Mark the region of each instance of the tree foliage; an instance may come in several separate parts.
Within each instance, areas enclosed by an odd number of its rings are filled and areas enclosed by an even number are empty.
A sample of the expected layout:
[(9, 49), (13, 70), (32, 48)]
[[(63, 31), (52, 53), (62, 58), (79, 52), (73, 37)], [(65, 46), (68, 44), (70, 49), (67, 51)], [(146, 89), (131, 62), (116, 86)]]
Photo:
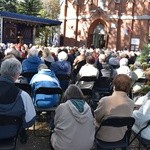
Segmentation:
[(6, 11), (13, 12), (17, 12), (17, 6), (16, 8), (17, 2), (17, 0), (0, 0), (0, 11)]
[(141, 50), (141, 54), (137, 57), (137, 60), (141, 62), (142, 63), (147, 62), (148, 59), (150, 54), (150, 45), (147, 44), (147, 46), (146, 44), (143, 50)]
[(60, 0), (41, 0), (41, 1), (43, 4), (43, 11), (45, 11), (46, 17), (48, 17), (50, 19), (58, 19), (58, 16), (60, 12), (59, 1)]
[[(59, 0), (41, 0), (43, 8), (40, 12), (41, 17), (51, 19), (58, 19), (59, 13), (60, 13), (60, 9)], [(52, 27), (46, 26), (46, 27), (38, 29), (37, 34), (37, 35), (41, 40), (42, 38), (41, 43), (41, 44), (46, 45), (47, 45), (50, 40), (49, 37), (53, 38), (53, 34), (56, 32), (57, 28), (58, 27)]]
[(40, 0), (21, 0), (18, 5), (18, 13), (24, 14), (28, 15), (39, 16), (40, 13), (39, 13), (42, 8), (42, 4)]

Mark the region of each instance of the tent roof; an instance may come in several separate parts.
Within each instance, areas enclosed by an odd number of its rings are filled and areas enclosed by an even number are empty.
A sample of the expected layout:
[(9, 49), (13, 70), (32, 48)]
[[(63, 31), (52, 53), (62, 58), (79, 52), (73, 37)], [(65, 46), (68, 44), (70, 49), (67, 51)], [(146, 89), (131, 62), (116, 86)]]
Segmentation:
[(48, 19), (37, 17), (28, 15), (15, 13), (3, 11), (0, 11), (0, 17), (11, 19), (16, 20), (25, 21), (32, 22), (38, 24), (50, 26), (54, 26), (61, 25), (62, 22), (60, 21)]

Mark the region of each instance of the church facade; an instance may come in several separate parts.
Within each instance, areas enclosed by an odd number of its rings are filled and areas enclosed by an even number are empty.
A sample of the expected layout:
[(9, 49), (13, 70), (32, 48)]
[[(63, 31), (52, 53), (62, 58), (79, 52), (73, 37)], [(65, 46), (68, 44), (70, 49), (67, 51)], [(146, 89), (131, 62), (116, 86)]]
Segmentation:
[(61, 4), (61, 9), (60, 16), (59, 20), (62, 21), (60, 32), (60, 44), (66, 46), (75, 46), (80, 47), (85, 45), (88, 48), (92, 46), (96, 48), (107, 48), (119, 50), (126, 48), (133, 50), (142, 49), (150, 40), (150, 0), (63, 0)]

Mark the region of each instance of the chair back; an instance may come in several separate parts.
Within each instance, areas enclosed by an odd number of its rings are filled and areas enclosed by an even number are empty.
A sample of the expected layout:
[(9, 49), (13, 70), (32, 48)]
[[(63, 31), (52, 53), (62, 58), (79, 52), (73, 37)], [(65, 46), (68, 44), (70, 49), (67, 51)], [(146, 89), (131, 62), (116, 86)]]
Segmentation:
[[(92, 104), (92, 99), (93, 93), (92, 88), (94, 87), (90, 88), (84, 87), (80, 87), (82, 92), (85, 97), (86, 102), (91, 106)], [(98, 79), (97, 78), (96, 76), (82, 76), (75, 84), (78, 86), (81, 84), (79, 83), (83, 81), (84, 82), (90, 82), (88, 83), (93, 82), (94, 82)]]
[(135, 121), (136, 120), (132, 117), (123, 117), (115, 116), (112, 116), (102, 119), (100, 126), (96, 131), (95, 135), (95, 139), (97, 139), (97, 138), (98, 131), (99, 133), (102, 126), (116, 127), (114, 128), (125, 127), (126, 125), (127, 129), (127, 130), (125, 134), (127, 141), (128, 142), (129, 142), (129, 138), (131, 134), (131, 130), (133, 125)]
[(10, 150), (14, 149), (15, 150), (17, 142), (17, 138), (20, 130), (21, 129), (22, 121), (21, 117), (16, 116), (0, 115), (0, 150), (4, 150), (5, 149)]
[(133, 126), (134, 120), (132, 117), (120, 117), (116, 116), (118, 117), (114, 116), (116, 117), (110, 117), (102, 121), (101, 126), (106, 126), (119, 127), (128, 126), (126, 127), (131, 128)]
[(56, 76), (58, 79), (60, 83), (60, 85), (63, 91), (65, 91), (69, 85), (70, 83), (70, 79), (71, 79), (70, 75), (66, 74), (57, 74)]
[(16, 86), (20, 89), (24, 90), (25, 91), (31, 96), (32, 94), (31, 95), (32, 92), (31, 85), (27, 83), (15, 83), (15, 87)]
[(100, 97), (111, 95), (113, 91), (113, 87), (112, 83), (113, 79), (109, 77), (105, 77), (101, 76), (103, 77), (99, 77), (95, 83), (93, 88), (95, 92), (97, 92), (99, 94), (99, 98), (102, 98)]
[(97, 82), (95, 82), (95, 87), (98, 87), (100, 89), (108, 89), (112, 88), (112, 83), (113, 79), (109, 77), (106, 77), (102, 76), (98, 78)]
[(29, 83), (32, 78), (37, 72), (24, 72), (20, 74), (27, 79), (28, 83)]
[(148, 81), (148, 79), (146, 78), (138, 78), (138, 80), (136, 80), (132, 86), (133, 86), (137, 83), (142, 83), (143, 85), (147, 83)]
[[(35, 90), (34, 95), (34, 103), (36, 106), (35, 105), (35, 110), (38, 112), (48, 112), (50, 115), (51, 120), (54, 116), (51, 116), (51, 113), (54, 112), (54, 114), (57, 107), (61, 101), (63, 91), (62, 90), (60, 87), (39, 87), (39, 88)], [(43, 102), (43, 100), (39, 99), (36, 100), (36, 94), (40, 94), (51, 95), (56, 95), (58, 102), (58, 104), (55, 104), (55, 105), (51, 107), (47, 107), (47, 104), (46, 106), (42, 106), (42, 107), (38, 104), (41, 102)], [(42, 135), (44, 134), (40, 135), (37, 135), (35, 131), (35, 123), (33, 127), (34, 133), (35, 134), (33, 135), (42, 137), (44, 136), (48, 136), (46, 135)], [(46, 118), (48, 121), (49, 119), (48, 117), (47, 119), (48, 115)], [(55, 100), (53, 99), (52, 99), (53, 101)], [(49, 134), (48, 135), (49, 137)]]
[(62, 89), (59, 87), (41, 87), (37, 89), (36, 88), (35, 94), (44, 94), (49, 95), (58, 94), (62, 94)]
[(89, 82), (94, 82), (98, 79), (97, 78), (96, 76), (82, 76), (76, 83), (76, 85), (80, 84), (78, 83), (82, 81)]
[[(59, 103), (60, 103), (62, 96), (63, 91), (62, 90), (60, 87), (39, 87), (39, 88), (35, 90), (34, 96), (35, 98), (36, 94), (42, 94), (49, 95), (53, 95), (58, 94), (59, 96)], [(41, 100), (36, 100), (36, 104), (39, 105), (37, 103)], [(35, 101), (34, 102), (35, 104)]]

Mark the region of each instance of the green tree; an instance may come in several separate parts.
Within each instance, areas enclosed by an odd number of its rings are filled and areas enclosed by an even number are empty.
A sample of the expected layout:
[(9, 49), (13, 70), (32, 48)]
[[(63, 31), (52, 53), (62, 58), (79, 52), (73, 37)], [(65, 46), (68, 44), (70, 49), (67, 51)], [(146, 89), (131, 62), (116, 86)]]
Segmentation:
[(148, 44), (146, 45), (145, 45), (143, 50), (141, 50), (141, 54), (137, 57), (137, 61), (140, 61), (141, 63), (145, 63), (148, 58), (149, 58), (150, 52), (150, 45)]
[(16, 9), (17, 1), (18, 0), (0, 0), (0, 11), (6, 11), (13, 12), (17, 12), (17, 7)]
[[(58, 19), (59, 13), (60, 13), (60, 9), (59, 0), (41, 0), (42, 4), (43, 4), (43, 8), (40, 12), (41, 17), (49, 19)], [(47, 27), (39, 28), (37, 31), (37, 35), (41, 40), (42, 38), (41, 44), (45, 45), (46, 46), (47, 46), (49, 39), (50, 35), (53, 38), (54, 31), (55, 33), (58, 27), (53, 27), (45, 26)]]
[(45, 12), (46, 13), (42, 13), (43, 16), (43, 14), (47, 16), (44, 16), (50, 19), (58, 19), (58, 18), (60, 11), (60, 5), (59, 7), (60, 0), (41, 0), (41, 1), (43, 4), (43, 8)]
[(19, 1), (19, 3), (17, 7), (18, 7), (18, 13), (24, 14), (28, 15), (39, 16), (40, 13), (39, 13), (42, 8), (42, 4), (40, 0), (23, 0)]

